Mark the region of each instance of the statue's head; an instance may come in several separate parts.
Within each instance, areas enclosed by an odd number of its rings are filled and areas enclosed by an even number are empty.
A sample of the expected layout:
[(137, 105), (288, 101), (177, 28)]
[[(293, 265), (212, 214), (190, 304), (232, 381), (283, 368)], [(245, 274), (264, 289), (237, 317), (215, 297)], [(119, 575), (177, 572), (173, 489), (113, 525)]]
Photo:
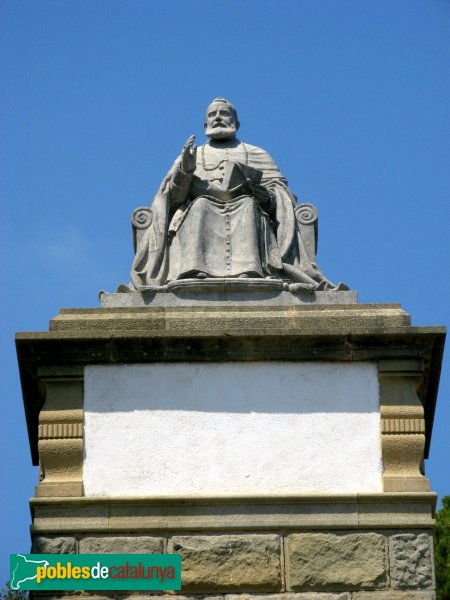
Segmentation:
[(210, 139), (217, 140), (222, 140), (233, 139), (240, 125), (237, 116), (236, 108), (227, 100), (220, 97), (216, 97), (207, 108), (205, 122), (205, 133)]

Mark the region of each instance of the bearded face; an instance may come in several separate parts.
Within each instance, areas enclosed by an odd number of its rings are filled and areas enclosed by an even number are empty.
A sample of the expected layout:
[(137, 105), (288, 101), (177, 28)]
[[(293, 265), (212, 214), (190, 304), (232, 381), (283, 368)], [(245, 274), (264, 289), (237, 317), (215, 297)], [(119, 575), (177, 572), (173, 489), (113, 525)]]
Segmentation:
[(230, 106), (222, 102), (213, 102), (207, 109), (205, 128), (205, 133), (210, 139), (217, 140), (221, 139), (225, 140), (234, 138), (238, 127), (238, 123), (234, 112), (230, 107)]

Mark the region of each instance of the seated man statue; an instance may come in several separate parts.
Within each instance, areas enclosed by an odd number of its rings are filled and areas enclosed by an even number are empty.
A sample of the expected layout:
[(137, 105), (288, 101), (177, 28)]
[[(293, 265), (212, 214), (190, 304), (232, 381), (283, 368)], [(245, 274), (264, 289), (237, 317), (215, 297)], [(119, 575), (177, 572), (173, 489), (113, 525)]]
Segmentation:
[(190, 137), (160, 187), (153, 201), (151, 223), (140, 238), (132, 268), (130, 288), (137, 290), (151, 286), (161, 286), (171, 281), (183, 279), (236, 278), (267, 278), (295, 282), (307, 293), (319, 289), (348, 289), (341, 284), (338, 288), (327, 280), (315, 264), (302, 251), (302, 242), (295, 215), (296, 199), (270, 155), (262, 149), (242, 142), (236, 138), (239, 123), (234, 105), (222, 98), (215, 98), (206, 111), (205, 133), (209, 140), (197, 149), (195, 145), (195, 135)]

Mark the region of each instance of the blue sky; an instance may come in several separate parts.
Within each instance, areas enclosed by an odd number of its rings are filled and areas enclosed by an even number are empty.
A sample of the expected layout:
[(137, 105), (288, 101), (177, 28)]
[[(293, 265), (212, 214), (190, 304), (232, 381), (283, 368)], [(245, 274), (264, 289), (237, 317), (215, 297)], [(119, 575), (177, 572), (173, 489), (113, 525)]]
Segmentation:
[[(3, 390), (1, 447), (3, 488), (0, 516), (0, 584), (8, 578), (7, 553), (29, 551), (29, 511), (27, 503), (39, 475), (31, 465), (13, 339), (15, 331), (44, 330), (61, 307), (97, 307), (99, 289), (113, 291), (119, 282), (127, 282), (132, 258), (130, 215), (135, 207), (147, 204), (190, 133), (202, 140), (204, 108), (214, 96), (227, 96), (239, 109), (241, 139), (269, 150), (301, 202), (312, 202), (319, 208), (319, 265), (331, 280), (343, 280), (359, 292), (360, 302), (400, 302), (416, 325), (445, 325), (449, 321), (450, 130), (450, 3), (446, 0), (189, 0), (1, 0), (0, 5), (0, 57), (1, 191), (3, 217), (0, 222), (4, 289), (1, 295)], [(442, 496), (450, 493), (449, 375), (444, 362), (431, 451), (426, 467), (433, 489)]]

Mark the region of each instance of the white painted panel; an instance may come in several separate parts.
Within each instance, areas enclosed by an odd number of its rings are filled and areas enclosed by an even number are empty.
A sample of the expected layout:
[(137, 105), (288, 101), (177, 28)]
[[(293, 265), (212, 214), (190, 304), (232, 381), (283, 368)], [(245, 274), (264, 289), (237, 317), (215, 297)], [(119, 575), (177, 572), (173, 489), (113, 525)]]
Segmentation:
[(381, 492), (381, 457), (377, 368), (372, 363), (257, 363), (182, 363), (85, 367), (85, 446), (84, 483), (86, 495), (263, 494), (270, 493), (343, 492)]

